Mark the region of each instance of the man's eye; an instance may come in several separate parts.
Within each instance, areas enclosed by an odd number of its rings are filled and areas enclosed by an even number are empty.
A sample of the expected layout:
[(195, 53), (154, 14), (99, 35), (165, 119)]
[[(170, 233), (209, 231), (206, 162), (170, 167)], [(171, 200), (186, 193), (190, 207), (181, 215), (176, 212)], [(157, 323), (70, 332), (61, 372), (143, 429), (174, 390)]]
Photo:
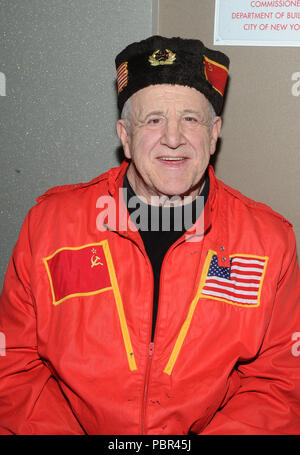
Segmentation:
[(184, 119), (186, 122), (190, 122), (194, 123), (192, 122), (197, 122), (197, 118), (191, 116), (188, 116), (184, 117)]
[(162, 119), (160, 118), (153, 118), (149, 119), (147, 123), (151, 125), (151, 124), (154, 125), (158, 124), (160, 123)]

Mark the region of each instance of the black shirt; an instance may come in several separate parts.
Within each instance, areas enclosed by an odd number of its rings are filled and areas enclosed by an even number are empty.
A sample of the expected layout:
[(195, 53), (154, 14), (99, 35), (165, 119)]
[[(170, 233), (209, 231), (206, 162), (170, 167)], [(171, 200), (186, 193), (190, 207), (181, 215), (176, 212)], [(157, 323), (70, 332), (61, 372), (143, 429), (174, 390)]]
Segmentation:
[(162, 264), (164, 257), (171, 245), (177, 241), (196, 221), (200, 215), (209, 194), (209, 179), (207, 175), (201, 195), (204, 199), (197, 197), (189, 204), (174, 207), (156, 206), (147, 204), (137, 197), (125, 174), (124, 183), (124, 187), (127, 191), (127, 208), (131, 218), (137, 227), (143, 241), (148, 256), (152, 265), (154, 280), (153, 315), (152, 328), (152, 340), (153, 342), (157, 314), (158, 306), (160, 273)]

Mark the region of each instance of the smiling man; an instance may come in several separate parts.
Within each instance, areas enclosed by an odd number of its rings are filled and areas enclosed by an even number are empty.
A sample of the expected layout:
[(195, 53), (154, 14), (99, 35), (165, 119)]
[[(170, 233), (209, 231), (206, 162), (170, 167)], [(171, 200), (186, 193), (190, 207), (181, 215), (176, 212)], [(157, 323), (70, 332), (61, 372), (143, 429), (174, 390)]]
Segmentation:
[(300, 284), (295, 239), (291, 223), (263, 204), (252, 201), (216, 178), (210, 159), (214, 153), (221, 127), (221, 113), (230, 60), (223, 53), (206, 48), (201, 41), (154, 36), (125, 48), (116, 58), (118, 101), (121, 117), (117, 124), (117, 131), (124, 149), (125, 159), (121, 165), (87, 183), (54, 188), (45, 193), (27, 215), (9, 265), (0, 302), (0, 331), (5, 337), (6, 350), (0, 361), (0, 431), (5, 434), (132, 434), (167, 435), (212, 434), (300, 434), (300, 371), (299, 367), (300, 309)]
[(204, 95), (197, 90), (186, 86), (162, 84), (149, 86), (138, 91), (130, 99), (131, 112), (127, 112), (125, 120), (118, 120), (117, 131), (122, 143), (125, 155), (131, 161), (126, 175), (136, 193), (146, 198), (149, 204), (152, 196), (190, 196), (194, 199), (198, 194), (203, 185), (204, 175), (209, 163), (210, 157), (215, 151), (216, 144), (221, 127), (221, 117), (212, 116), (211, 105)]

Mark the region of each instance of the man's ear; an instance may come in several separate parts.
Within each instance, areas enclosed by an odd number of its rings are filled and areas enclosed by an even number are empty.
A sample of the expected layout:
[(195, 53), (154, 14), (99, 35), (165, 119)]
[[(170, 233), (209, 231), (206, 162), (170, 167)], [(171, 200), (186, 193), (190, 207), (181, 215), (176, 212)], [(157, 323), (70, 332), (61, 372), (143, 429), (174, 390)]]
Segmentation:
[(210, 152), (211, 156), (212, 155), (215, 153), (217, 141), (220, 134), (221, 129), (222, 125), (222, 121), (221, 117), (216, 116), (214, 119), (212, 128), (211, 133)]
[(127, 130), (124, 120), (119, 120), (117, 121), (116, 128), (117, 134), (122, 144), (124, 152), (126, 158), (131, 159), (130, 144), (130, 137)]

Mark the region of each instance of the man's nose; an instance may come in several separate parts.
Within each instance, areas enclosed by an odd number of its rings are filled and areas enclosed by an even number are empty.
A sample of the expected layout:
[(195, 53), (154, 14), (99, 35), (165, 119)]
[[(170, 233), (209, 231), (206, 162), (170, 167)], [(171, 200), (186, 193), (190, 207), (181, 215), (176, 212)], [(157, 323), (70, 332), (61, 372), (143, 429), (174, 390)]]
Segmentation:
[(161, 143), (164, 145), (168, 146), (170, 148), (175, 149), (182, 145), (185, 141), (184, 135), (183, 135), (180, 123), (180, 121), (176, 119), (168, 119), (165, 124), (161, 139)]

